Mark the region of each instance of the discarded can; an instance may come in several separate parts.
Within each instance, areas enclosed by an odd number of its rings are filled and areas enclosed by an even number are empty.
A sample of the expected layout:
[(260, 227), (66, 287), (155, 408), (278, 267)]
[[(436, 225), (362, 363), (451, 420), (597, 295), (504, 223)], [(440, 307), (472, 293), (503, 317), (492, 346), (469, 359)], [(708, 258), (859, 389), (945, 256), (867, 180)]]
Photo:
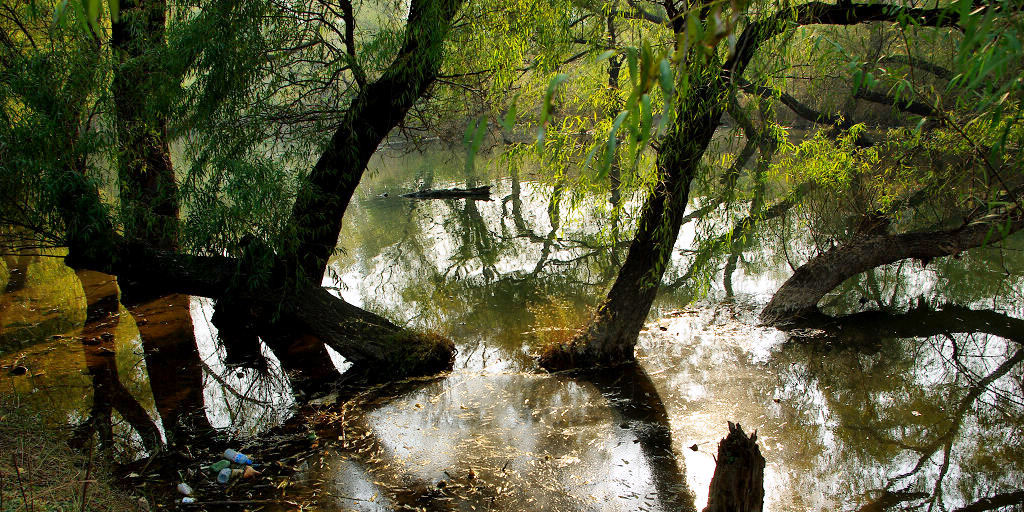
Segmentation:
[(177, 491), (186, 496), (191, 496), (193, 493), (193, 489), (187, 484), (182, 482), (177, 485)]
[(226, 468), (230, 467), (231, 462), (227, 460), (221, 460), (216, 462), (210, 465), (208, 468), (212, 473), (217, 473)]
[(224, 453), (224, 457), (228, 460), (232, 462), (243, 464), (256, 465), (250, 458), (245, 455), (238, 452), (232, 449), (227, 449)]

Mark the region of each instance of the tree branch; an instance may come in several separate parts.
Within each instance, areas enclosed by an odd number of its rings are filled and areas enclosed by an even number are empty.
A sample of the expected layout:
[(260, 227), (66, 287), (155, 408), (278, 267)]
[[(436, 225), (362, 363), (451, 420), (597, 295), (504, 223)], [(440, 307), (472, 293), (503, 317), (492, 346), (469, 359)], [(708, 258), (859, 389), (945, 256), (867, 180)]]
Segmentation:
[(887, 22), (891, 23), (908, 22), (918, 26), (941, 27), (958, 27), (959, 17), (954, 11), (941, 8), (931, 9), (913, 8), (883, 4), (859, 4), (849, 3), (831, 4), (819, 1), (813, 1), (788, 9), (781, 10), (763, 19), (755, 21), (746, 27), (737, 42), (735, 52), (724, 64), (724, 74), (728, 77), (740, 77), (758, 49), (763, 43), (793, 27), (809, 25), (853, 25), (871, 22)]

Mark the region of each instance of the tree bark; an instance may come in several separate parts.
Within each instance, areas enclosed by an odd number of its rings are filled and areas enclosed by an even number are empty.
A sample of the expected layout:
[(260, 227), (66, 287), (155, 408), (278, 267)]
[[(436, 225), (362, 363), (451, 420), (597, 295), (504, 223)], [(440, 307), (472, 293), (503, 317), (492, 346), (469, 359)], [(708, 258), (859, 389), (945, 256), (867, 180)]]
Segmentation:
[(412, 0), (403, 45), (397, 57), (378, 79), (360, 91), (300, 190), (289, 223), (289, 230), (295, 234), (296, 240), (290, 252), (298, 277), (318, 286), (323, 278), (327, 262), (337, 246), (344, 213), (373, 153), (388, 134), (405, 116), (407, 112), (434, 82), (443, 60), (443, 44), (456, 13), (464, 0)]
[(176, 249), (178, 242), (178, 196), (167, 136), (167, 119), (162, 102), (170, 101), (163, 89), (174, 89), (175, 78), (166, 76), (159, 64), (160, 60), (156, 50), (164, 47), (166, 4), (165, 0), (128, 0), (121, 3), (119, 20), (111, 25), (111, 45), (119, 62), (113, 75), (113, 91), (119, 147), (118, 164), (119, 191), (125, 235), (130, 239), (142, 240), (164, 249)]
[(710, 486), (708, 504), (703, 512), (760, 512), (763, 508), (764, 491), (763, 481), (766, 462), (756, 443), (756, 432), (748, 438), (739, 425), (729, 422), (729, 435), (720, 442), (715, 470)]
[(635, 361), (634, 346), (654, 300), (683, 220), (691, 182), (723, 112), (724, 104), (721, 97), (726, 84), (717, 79), (694, 90), (687, 99), (679, 101), (675, 125), (662, 142), (657, 161), (658, 172), (663, 178), (650, 195), (642, 210), (637, 230), (624, 262), (610, 291), (591, 322), (566, 345), (548, 347), (539, 360), (542, 367), (553, 370), (620, 364)]
[(859, 237), (825, 251), (803, 265), (783, 284), (760, 314), (762, 324), (774, 325), (790, 322), (818, 314), (817, 304), (823, 296), (849, 278), (876, 267), (909, 258), (920, 259), (924, 265), (934, 258), (959, 254), (969, 249), (997, 242), (1024, 227), (1024, 216), (1016, 206), (994, 218), (967, 224), (956, 229), (926, 232), (917, 232)]

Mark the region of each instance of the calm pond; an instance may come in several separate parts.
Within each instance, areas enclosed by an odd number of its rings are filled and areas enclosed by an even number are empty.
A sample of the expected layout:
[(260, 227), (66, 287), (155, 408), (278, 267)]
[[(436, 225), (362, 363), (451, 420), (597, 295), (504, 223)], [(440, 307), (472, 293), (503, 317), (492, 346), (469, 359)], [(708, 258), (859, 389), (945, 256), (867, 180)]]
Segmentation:
[[(625, 254), (631, 198), (617, 212), (604, 197), (558, 194), (527, 171), (511, 172), (496, 157), (467, 179), (461, 160), (436, 152), (425, 154), (379, 153), (345, 218), (341, 249), (324, 283), (347, 300), (403, 324), (448, 335), (459, 346), (454, 371), (440, 378), (388, 386), (347, 400), (317, 393), (314, 407), (336, 421), (330, 432), (310, 432), (311, 443), (283, 457), (295, 471), (264, 483), (255, 497), (284, 497), (266, 510), (388, 510), (413, 506), (434, 510), (691, 510), (704, 508), (718, 444), (733, 421), (756, 433), (765, 457), (766, 510), (853, 511), (865, 506), (953, 510), (987, 496), (1018, 490), (1024, 477), (1024, 350), (1021, 237), (999, 250), (979, 250), (925, 267), (908, 261), (851, 280), (827, 298), (825, 312), (842, 316), (833, 331), (786, 332), (756, 326), (759, 310), (817, 242), (793, 237), (800, 217), (765, 224), (739, 257), (727, 289), (719, 270), (699, 301), (680, 283), (699, 239), (718, 235), (714, 222), (685, 225), (661, 296), (638, 345), (639, 366), (581, 378), (536, 371), (533, 358), (544, 342), (565, 337), (604, 293)], [(301, 356), (273, 354), (264, 345), (265, 369), (229, 366), (211, 321), (213, 303), (201, 297), (124, 298), (113, 278), (90, 272), (75, 273), (54, 256), (6, 256), (0, 269), (0, 385), (54, 412), (54, 421), (75, 426), (97, 417), (118, 461), (131, 461), (177, 433), (211, 426), (245, 440), (286, 424), (320, 383), (333, 379)], [(398, 197), (406, 191), (491, 184), (491, 200), (415, 200)], [(330, 354), (339, 371), (347, 368), (343, 358)], [(217, 459), (197, 453), (195, 466)], [(310, 377), (292, 385), (296, 371)]]

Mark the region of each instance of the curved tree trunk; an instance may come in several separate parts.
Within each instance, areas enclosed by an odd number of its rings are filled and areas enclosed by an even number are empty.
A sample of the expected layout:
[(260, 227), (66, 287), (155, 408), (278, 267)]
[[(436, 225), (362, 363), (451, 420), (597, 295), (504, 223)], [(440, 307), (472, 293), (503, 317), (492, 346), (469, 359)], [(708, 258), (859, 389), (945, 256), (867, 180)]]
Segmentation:
[(336, 245), (343, 215), (368, 161), (378, 145), (432, 83), (443, 59), (443, 43), (462, 0), (413, 0), (404, 42), (397, 58), (381, 77), (361, 90), (301, 190), (295, 204), (288, 231), (295, 237), (275, 261), (269, 286), (252, 286), (257, 270), (245, 258), (195, 257), (176, 253), (176, 225), (177, 207), (173, 176), (163, 134), (165, 122), (136, 110), (145, 104), (145, 62), (131, 60), (141, 49), (162, 43), (165, 4), (159, 0), (137, 0), (125, 5), (124, 20), (115, 27), (115, 45), (127, 59), (115, 76), (120, 143), (134, 145), (121, 166), (122, 198), (128, 217), (150, 219), (125, 228), (126, 237), (118, 236), (95, 189), (77, 168), (67, 171), (66, 201), (61, 202), (61, 215), (67, 225), (68, 265), (115, 274), (133, 288), (163, 293), (186, 293), (220, 299), (228, 295), (233, 317), (248, 312), (248, 323), (277, 345), (313, 336), (333, 348), (369, 376), (384, 380), (450, 369), (455, 345), (439, 337), (411, 332), (333, 296), (320, 287), (325, 266)]
[(297, 237), (291, 256), (300, 277), (317, 286), (321, 283), (327, 263), (337, 245), (344, 213), (372, 155), (390, 131), (398, 125), (412, 106), (434, 82), (443, 60), (443, 44), (455, 15), (464, 0), (412, 0), (403, 46), (397, 57), (377, 80), (369, 84), (359, 92), (300, 191), (292, 212), (289, 228)]
[(994, 219), (972, 223), (952, 230), (877, 235), (857, 238), (821, 253), (803, 265), (783, 284), (760, 314), (760, 321), (767, 325), (776, 325), (815, 315), (818, 311), (817, 305), (823, 296), (849, 278), (876, 267), (909, 258), (920, 259), (924, 265), (931, 259), (946, 256), (955, 256), (968, 249), (999, 241), (1024, 227), (1024, 216), (1018, 208), (1013, 208)]

